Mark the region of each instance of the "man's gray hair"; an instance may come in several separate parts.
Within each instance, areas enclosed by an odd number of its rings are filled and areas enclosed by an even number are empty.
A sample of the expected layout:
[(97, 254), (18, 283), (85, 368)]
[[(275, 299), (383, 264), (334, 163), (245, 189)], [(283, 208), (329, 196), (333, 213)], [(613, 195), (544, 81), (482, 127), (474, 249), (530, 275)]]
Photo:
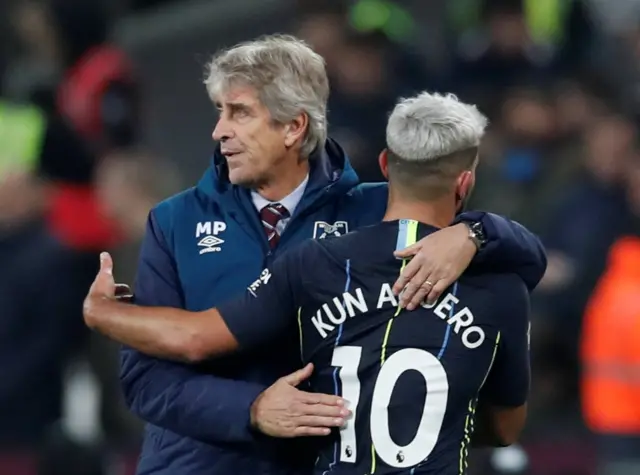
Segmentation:
[(403, 99), (396, 105), (388, 121), (386, 132), (387, 147), (398, 159), (415, 162), (429, 161), (479, 146), (488, 123), (487, 119), (475, 106), (463, 103), (455, 95), (424, 92), (414, 97)]
[(303, 112), (308, 115), (308, 128), (301, 147), (301, 155), (307, 157), (318, 146), (322, 147), (327, 137), (327, 103), (329, 95), (329, 83), (323, 58), (312, 50), (304, 41), (288, 35), (268, 35), (253, 41), (241, 43), (214, 56), (208, 65), (205, 83), (210, 97), (215, 101), (230, 87), (239, 85), (252, 87), (256, 89), (261, 102), (269, 111), (273, 120), (279, 123), (289, 122)]

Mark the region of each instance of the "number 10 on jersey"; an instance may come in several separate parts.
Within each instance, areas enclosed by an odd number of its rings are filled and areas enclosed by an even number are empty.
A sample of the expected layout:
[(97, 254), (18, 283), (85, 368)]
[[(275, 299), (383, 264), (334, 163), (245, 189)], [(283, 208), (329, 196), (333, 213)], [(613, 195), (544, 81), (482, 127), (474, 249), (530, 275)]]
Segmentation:
[[(381, 367), (376, 380), (372, 396), (370, 420), (371, 440), (378, 457), (389, 466), (400, 468), (407, 468), (417, 465), (428, 457), (436, 445), (445, 415), (449, 391), (448, 379), (444, 368), (436, 356), (424, 350), (412, 348), (407, 348), (396, 352), (387, 359)], [(388, 408), (394, 388), (401, 375), (408, 370), (418, 371), (423, 377), (427, 387), (422, 414), (418, 428), (413, 440), (404, 446), (397, 445), (390, 436)], [(355, 463), (357, 459), (356, 427), (360, 394), (361, 389), (358, 371), (362, 353), (362, 347), (354, 346), (340, 346), (335, 348), (332, 359), (332, 366), (338, 367), (342, 390), (342, 397), (349, 402), (353, 416), (340, 431), (340, 462)]]

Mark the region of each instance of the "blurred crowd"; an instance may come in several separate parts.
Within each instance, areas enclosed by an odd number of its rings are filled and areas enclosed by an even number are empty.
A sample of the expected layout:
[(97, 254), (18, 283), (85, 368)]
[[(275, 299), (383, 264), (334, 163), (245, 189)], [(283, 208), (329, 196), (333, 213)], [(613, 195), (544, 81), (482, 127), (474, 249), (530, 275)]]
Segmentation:
[[(479, 474), (527, 468), (532, 475), (590, 475), (594, 466), (594, 446), (612, 458), (611, 474), (640, 473), (615, 467), (615, 461), (640, 452), (640, 193), (640, 152), (637, 131), (640, 114), (640, 0), (329, 0), (321, 1), (291, 1), (290, 16), (280, 27), (308, 41), (325, 58), (332, 86), (329, 121), (332, 136), (342, 143), (363, 182), (382, 179), (377, 167), (387, 116), (398, 97), (426, 89), (453, 92), (466, 101), (477, 104), (492, 122), (482, 149), (477, 186), (470, 206), (507, 215), (540, 235), (548, 251), (549, 269), (533, 298), (532, 337), (533, 381), (528, 428), (523, 440), (526, 451), (499, 451), (479, 458)], [(8, 20), (0, 36), (0, 363), (0, 474), (15, 475), (38, 473), (74, 475), (125, 474), (135, 458), (140, 426), (125, 409), (119, 393), (117, 347), (85, 330), (80, 316), (82, 299), (95, 273), (100, 250), (114, 250), (119, 280), (132, 283), (139, 244), (150, 206), (184, 186), (181, 157), (169, 157), (145, 142), (146, 79), (131, 54), (112, 40), (111, 30), (120, 17), (145, 14), (172, 2), (134, 1), (99, 4), (80, 0), (9, 1), (1, 15)], [(208, 45), (207, 51), (184, 51), (184, 55), (207, 54), (220, 45)], [(191, 160), (205, 169), (208, 158), (204, 156)]]

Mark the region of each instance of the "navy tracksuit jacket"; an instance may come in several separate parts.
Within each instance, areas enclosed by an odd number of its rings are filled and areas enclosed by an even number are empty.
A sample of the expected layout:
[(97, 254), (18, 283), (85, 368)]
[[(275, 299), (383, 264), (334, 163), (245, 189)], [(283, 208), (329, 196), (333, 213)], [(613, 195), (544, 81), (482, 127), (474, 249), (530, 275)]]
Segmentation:
[[(198, 185), (160, 203), (150, 213), (146, 234), (142, 247), (135, 287), (136, 302), (141, 305), (178, 307), (194, 311), (208, 309), (243, 291), (273, 258), (305, 240), (334, 229), (343, 232), (381, 221), (386, 207), (387, 183), (358, 185), (358, 178), (341, 148), (329, 139), (324, 149), (312, 156), (309, 183), (274, 252), (269, 250), (266, 237), (248, 190), (229, 184), (223, 157), (218, 154)], [(314, 459), (301, 441), (270, 439), (252, 431), (249, 426), (249, 409), (258, 394), (280, 377), (300, 367), (297, 336), (292, 335), (251, 354), (230, 357), (201, 365), (191, 366), (155, 359), (126, 348), (122, 350), (121, 379), (126, 400), (130, 409), (148, 423), (138, 470), (138, 475), (278, 475), (307, 473)], [(531, 289), (539, 281), (546, 267), (544, 250), (538, 239), (521, 226), (496, 215), (475, 212), (462, 214), (459, 219), (482, 220), (489, 242), (476, 259), (487, 261), (496, 268), (503, 266), (518, 272)]]

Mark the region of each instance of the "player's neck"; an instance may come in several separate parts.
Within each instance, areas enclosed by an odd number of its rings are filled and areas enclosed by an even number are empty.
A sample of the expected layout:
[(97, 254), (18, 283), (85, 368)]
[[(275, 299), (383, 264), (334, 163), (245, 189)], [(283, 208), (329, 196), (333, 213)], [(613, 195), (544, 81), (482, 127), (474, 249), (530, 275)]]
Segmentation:
[(272, 180), (256, 188), (255, 191), (268, 201), (276, 202), (281, 200), (293, 192), (305, 179), (309, 173), (309, 160), (295, 160), (295, 165), (291, 165), (291, 162), (287, 161), (286, 166), (282, 166), (273, 171)]
[(455, 209), (453, 205), (445, 202), (441, 203), (435, 201), (430, 203), (420, 202), (390, 202), (387, 207), (383, 220), (388, 221), (407, 219), (418, 221), (422, 223), (441, 228), (449, 226), (455, 217)]

